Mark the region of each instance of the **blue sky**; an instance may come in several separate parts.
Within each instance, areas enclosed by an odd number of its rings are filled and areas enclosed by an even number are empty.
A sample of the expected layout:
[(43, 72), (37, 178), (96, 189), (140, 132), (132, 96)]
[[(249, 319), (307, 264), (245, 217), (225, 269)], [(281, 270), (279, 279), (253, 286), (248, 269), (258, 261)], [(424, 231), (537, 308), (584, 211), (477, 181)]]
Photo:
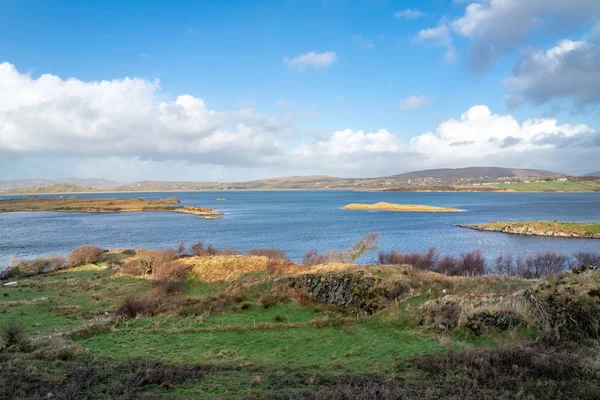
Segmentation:
[[(0, 7), (0, 63), (10, 65), (0, 77), (0, 179), (77, 175), (126, 180), (149, 179), (237, 180), (289, 174), (328, 174), (344, 176), (376, 176), (429, 167), (446, 167), (488, 164), (559, 169), (575, 173), (600, 169), (597, 158), (590, 153), (587, 166), (571, 165), (569, 158), (589, 152), (598, 141), (600, 79), (596, 67), (600, 66), (597, 46), (599, 6), (588, 0), (559, 1), (511, 0), (502, 5), (496, 0), (473, 3), (462, 1), (230, 1), (224, 2), (180, 1), (3, 1)], [(95, 81), (119, 82), (128, 77), (141, 79), (148, 87), (133, 98), (129, 88), (115, 84), (104, 92), (90, 89)], [(121, 102), (139, 117), (117, 135), (122, 142), (113, 139), (122, 115), (109, 106)], [(469, 108), (484, 104), (490, 112), (467, 127), (453, 125)], [(203, 101), (202, 108), (221, 116), (198, 116), (185, 106), (175, 104), (183, 94)], [(55, 95), (40, 95), (45, 85), (33, 85), (44, 73), (57, 76)], [(160, 103), (183, 108), (156, 121), (151, 120), (157, 112), (141, 112)], [(530, 132), (520, 125), (531, 119), (557, 120), (555, 125)], [(501, 142), (508, 137), (519, 137), (521, 148), (489, 147), (484, 143)], [(154, 143), (176, 141), (184, 128), (188, 144), (147, 146), (144, 136)], [(497, 133), (507, 117), (518, 123), (515, 132)], [(70, 78), (81, 82), (81, 90), (63, 89)], [(429, 132), (438, 137), (432, 144), (420, 136)], [(492, 58), (480, 55), (480, 49), (494, 49)], [(218, 140), (243, 144), (232, 150)], [(565, 64), (558, 72), (549, 67), (557, 62)], [(304, 63), (290, 61), (309, 54)], [(15, 100), (39, 96), (37, 102)], [(566, 39), (577, 45), (559, 47)], [(472, 131), (485, 131), (473, 141)], [(590, 84), (573, 82), (578, 76)], [(549, 160), (530, 161), (542, 155)], [(545, 81), (571, 83), (549, 85)], [(515, 98), (516, 108), (506, 102)], [(143, 133), (151, 125), (152, 135)], [(322, 65), (314, 59), (323, 56)], [(85, 146), (98, 146), (95, 152)]]

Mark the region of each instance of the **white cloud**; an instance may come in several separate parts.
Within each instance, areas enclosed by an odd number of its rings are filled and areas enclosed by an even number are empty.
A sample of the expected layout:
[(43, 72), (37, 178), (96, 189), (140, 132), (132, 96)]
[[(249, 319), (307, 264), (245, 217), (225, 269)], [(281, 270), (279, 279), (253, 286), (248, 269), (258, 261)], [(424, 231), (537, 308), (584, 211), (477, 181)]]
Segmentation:
[(544, 27), (550, 29), (558, 28), (564, 31), (568, 29), (577, 28), (583, 23), (597, 17), (600, 10), (600, 1), (596, 0), (487, 0), (479, 2), (474, 2), (468, 5), (463, 16), (454, 20), (451, 26), (455, 32), (474, 41), (474, 45), (471, 53), (471, 65), (478, 69), (485, 69), (492, 65), (496, 60), (523, 42), (530, 31), (536, 28)]
[(520, 124), (512, 115), (496, 115), (483, 105), (471, 107), (460, 118), (445, 121), (434, 130), (403, 141), (388, 130), (365, 131), (349, 129), (336, 131), (329, 135), (323, 133), (295, 135), (294, 119), (314, 117), (311, 111), (278, 118), (257, 113), (253, 108), (231, 111), (210, 110), (200, 98), (183, 94), (174, 101), (161, 100), (159, 83), (130, 78), (100, 82), (86, 82), (72, 78), (65, 80), (52, 75), (44, 75), (36, 79), (18, 72), (14, 66), (4, 62), (0, 68), (0, 171), (35, 170), (43, 177), (54, 163), (76, 164), (88, 177), (96, 173), (116, 178), (127, 168), (130, 178), (194, 179), (203, 181), (207, 176), (230, 180), (269, 175), (295, 175), (312, 173), (362, 177), (387, 175), (411, 169), (476, 165), (495, 165), (544, 168), (570, 172), (575, 168), (591, 170), (600, 169), (600, 133), (585, 125), (561, 124), (550, 118), (530, 119)]
[(456, 52), (450, 32), (445, 22), (441, 20), (438, 26), (432, 28), (424, 29), (418, 32), (416, 39), (417, 41), (425, 43), (433, 43), (433, 45), (444, 47), (446, 50), (444, 57), (445, 62), (450, 63), (455, 62), (457, 57)]
[(422, 95), (411, 95), (405, 99), (401, 100), (398, 106), (400, 110), (410, 110), (423, 107), (429, 104), (435, 100), (435, 98), (429, 97)]
[(137, 156), (152, 159), (181, 159), (198, 162), (217, 163), (239, 163), (254, 164), (281, 154), (280, 144), (272, 134), (290, 130), (290, 121), (265, 116), (248, 109), (230, 112), (219, 112), (208, 109), (201, 99), (188, 95), (181, 95), (173, 102), (158, 101), (159, 83), (127, 78), (120, 80), (96, 82), (85, 82), (72, 78), (65, 80), (53, 75), (43, 75), (37, 79), (21, 73), (11, 64), (3, 63), (0, 67), (0, 148), (4, 154), (41, 154), (61, 156), (96, 156), (100, 155)]
[[(512, 160), (510, 165), (521, 167), (534, 166), (545, 168), (550, 165), (549, 161), (560, 164), (563, 169), (572, 162), (567, 154), (560, 156), (555, 146), (542, 142), (545, 137), (557, 135), (575, 143), (585, 135), (597, 134), (597, 132), (585, 125), (559, 124), (555, 119), (529, 119), (521, 124), (510, 115), (494, 115), (486, 105), (472, 106), (459, 120), (451, 119), (442, 123), (433, 132), (428, 132), (411, 139), (408, 149), (423, 155), (426, 165), (467, 165), (482, 164), (489, 165), (507, 165), (505, 160)], [(540, 154), (553, 155), (552, 159), (544, 160), (527, 158), (534, 152)], [(600, 150), (600, 140), (595, 149), (585, 149), (591, 152)], [(577, 149), (585, 159), (584, 151)], [(592, 161), (597, 165), (598, 161)]]
[(303, 71), (307, 68), (311, 67), (316, 69), (320, 69), (329, 67), (335, 62), (337, 58), (336, 53), (331, 51), (327, 52), (320, 53), (314, 52), (304, 53), (292, 58), (285, 58), (284, 61), (289, 67), (298, 71)]
[(511, 91), (537, 104), (545, 103), (556, 98), (567, 98), (573, 100), (575, 107), (580, 108), (587, 105), (600, 103), (600, 50), (592, 44), (585, 41), (577, 41), (563, 40), (553, 47), (545, 51), (541, 49), (533, 50), (523, 56), (513, 69), (511, 76), (505, 80), (506, 87)]
[(407, 9), (405, 10), (399, 11), (394, 14), (394, 18), (417, 19), (415, 18), (417, 18), (426, 16), (427, 14), (417, 9)]

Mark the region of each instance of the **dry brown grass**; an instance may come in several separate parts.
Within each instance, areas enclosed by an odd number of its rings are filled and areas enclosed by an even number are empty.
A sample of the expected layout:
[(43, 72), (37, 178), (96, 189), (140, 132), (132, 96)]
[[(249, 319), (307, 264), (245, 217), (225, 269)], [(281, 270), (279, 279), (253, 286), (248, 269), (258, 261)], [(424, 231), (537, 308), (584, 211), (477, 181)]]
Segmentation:
[[(269, 267), (273, 265), (274, 260), (264, 256), (250, 256), (232, 255), (230, 256), (220, 255), (204, 257), (190, 257), (181, 259), (178, 261), (191, 267), (191, 274), (194, 279), (207, 282), (226, 281), (233, 281), (241, 278), (244, 274), (251, 273), (256, 273), (266, 271)], [(282, 274), (287, 274), (300, 271), (302, 268), (292, 263), (282, 260), (275, 260), (278, 264), (278, 272)]]
[(342, 210), (377, 210), (401, 212), (461, 212), (462, 210), (452, 207), (440, 207), (423, 205), (409, 204), (396, 204), (384, 202), (380, 202), (373, 204), (363, 204), (357, 203), (349, 204), (343, 207)]

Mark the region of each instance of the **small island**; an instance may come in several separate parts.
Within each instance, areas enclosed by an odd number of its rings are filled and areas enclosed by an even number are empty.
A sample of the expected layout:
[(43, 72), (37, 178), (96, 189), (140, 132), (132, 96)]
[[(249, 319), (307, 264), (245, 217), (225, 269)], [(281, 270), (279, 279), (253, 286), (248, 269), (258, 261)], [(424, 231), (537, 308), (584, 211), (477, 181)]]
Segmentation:
[(540, 236), (570, 238), (585, 238), (600, 239), (600, 222), (593, 222), (589, 223), (579, 222), (533, 221), (526, 221), (522, 222), (494, 222), (482, 224), (468, 225), (458, 225), (456, 226), (481, 231), (491, 231), (511, 234)]
[(452, 207), (440, 207), (424, 205), (410, 204), (396, 204), (385, 202), (380, 202), (372, 204), (365, 204), (357, 203), (349, 204), (341, 208), (343, 210), (352, 210), (383, 211), (406, 212), (431, 212), (435, 213), (446, 212), (460, 212), (465, 211)]
[(63, 197), (43, 198), (35, 196), (22, 197), (24, 198), (0, 200), (0, 212), (38, 212), (42, 211), (51, 212), (74, 212), (97, 213), (140, 212), (144, 211), (167, 212), (176, 212), (190, 214), (203, 217), (220, 215), (221, 213), (212, 209), (193, 206), (187, 206), (171, 205), (180, 203), (179, 199), (174, 197), (155, 200), (149, 200), (138, 198), (93, 198)]

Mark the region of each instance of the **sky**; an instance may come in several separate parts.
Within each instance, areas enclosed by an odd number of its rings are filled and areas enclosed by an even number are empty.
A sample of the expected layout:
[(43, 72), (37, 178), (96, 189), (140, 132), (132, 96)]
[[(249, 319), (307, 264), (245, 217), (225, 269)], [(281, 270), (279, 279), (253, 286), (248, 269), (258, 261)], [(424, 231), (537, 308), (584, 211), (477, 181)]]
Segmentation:
[(103, 178), (126, 182), (144, 180), (234, 181), (296, 175), (330, 175), (344, 177), (377, 177), (421, 169), (484, 166), (543, 169), (579, 175), (600, 169), (600, 0), (441, 0), (419, 1), (364, 0), (200, 1), (89, 1), (1, 0), (0, 5), (0, 179), (57, 178), (68, 177)]

